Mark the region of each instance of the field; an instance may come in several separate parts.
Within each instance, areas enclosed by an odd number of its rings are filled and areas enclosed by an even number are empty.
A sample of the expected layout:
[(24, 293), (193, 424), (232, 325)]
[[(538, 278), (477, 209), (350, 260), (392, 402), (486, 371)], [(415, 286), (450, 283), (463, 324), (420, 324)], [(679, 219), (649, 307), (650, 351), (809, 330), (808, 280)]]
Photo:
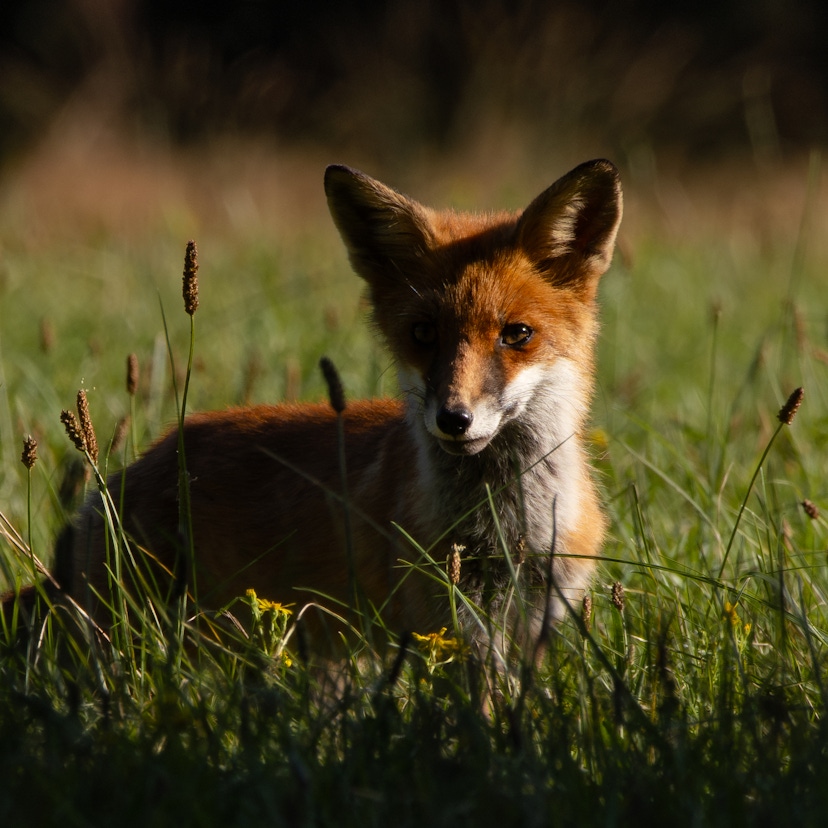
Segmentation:
[[(135, 626), (96, 646), (67, 642), (53, 617), (24, 652), (0, 644), (0, 822), (5, 825), (458, 825), (620, 825), (662, 819), (676, 825), (821, 824), (828, 809), (826, 706), (828, 702), (828, 521), (828, 358), (824, 208), (818, 155), (757, 181), (736, 171), (708, 173), (685, 191), (666, 180), (629, 175), (627, 217), (616, 261), (601, 285), (602, 329), (591, 441), (612, 527), (586, 619), (581, 609), (557, 632), (542, 667), (492, 673), (452, 645), (454, 631), (422, 630), (400, 659), (372, 656), (368, 635), (334, 674), (311, 669), (281, 637), (291, 618), (264, 600), (236, 647), (179, 644), (201, 635), (181, 611), (131, 612)], [(319, 356), (333, 357), (350, 398), (395, 392), (392, 367), (366, 327), (359, 289), (321, 203), (321, 160), (277, 164), (265, 155), (236, 151), (159, 169), (151, 164), (126, 182), (126, 166), (109, 157), (71, 177), (60, 163), (22, 170), (0, 208), (0, 584), (30, 583), (33, 554), (48, 563), (54, 538), (80, 496), (72, 464), (82, 458), (66, 437), (59, 416), (85, 388), (101, 450), (100, 469), (116, 470), (176, 419), (187, 379), (187, 411), (255, 401), (324, 397)], [(471, 163), (460, 171), (380, 176), (430, 203), (519, 208), (566, 168), (544, 169), (544, 179), (504, 163), (483, 177)], [(194, 236), (200, 250), (200, 307), (189, 323), (180, 296), (185, 243)], [(164, 196), (132, 204), (124, 195), (164, 180)], [(802, 386), (805, 398), (789, 424), (777, 418), (790, 394)], [(126, 391), (126, 358), (135, 353), (141, 372), (134, 396)], [(20, 459), (27, 435), (37, 438), (37, 462), (28, 470)], [(119, 421), (129, 416), (125, 439), (109, 451)]]

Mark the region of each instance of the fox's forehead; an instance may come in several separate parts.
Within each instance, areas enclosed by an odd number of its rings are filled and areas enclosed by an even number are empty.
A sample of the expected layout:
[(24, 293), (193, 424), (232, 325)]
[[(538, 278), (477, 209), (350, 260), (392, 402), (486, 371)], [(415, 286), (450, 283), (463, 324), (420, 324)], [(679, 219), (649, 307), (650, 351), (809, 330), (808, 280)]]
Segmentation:
[(477, 240), (483, 244), (492, 243), (503, 243), (503, 238), (509, 238), (513, 232), (520, 214), (516, 212), (500, 211), (473, 213), (460, 212), (451, 210), (431, 211), (431, 230), (434, 247), (447, 246), (458, 243), (467, 243)]
[(437, 262), (418, 291), (423, 301), (422, 311), (450, 325), (483, 327), (499, 326), (518, 317), (525, 318), (549, 313), (556, 300), (556, 290), (537, 273), (527, 257), (517, 249), (490, 249), (485, 256), (460, 259), (454, 256)]

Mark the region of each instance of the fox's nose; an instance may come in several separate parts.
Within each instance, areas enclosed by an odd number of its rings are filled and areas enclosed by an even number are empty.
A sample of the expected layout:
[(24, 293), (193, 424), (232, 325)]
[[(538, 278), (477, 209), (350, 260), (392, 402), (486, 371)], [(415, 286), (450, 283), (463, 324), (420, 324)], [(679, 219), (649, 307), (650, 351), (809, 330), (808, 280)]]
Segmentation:
[(464, 434), (471, 426), (473, 419), (473, 415), (471, 411), (463, 406), (451, 407), (444, 405), (436, 415), (436, 422), (439, 429), (447, 435), (454, 437)]

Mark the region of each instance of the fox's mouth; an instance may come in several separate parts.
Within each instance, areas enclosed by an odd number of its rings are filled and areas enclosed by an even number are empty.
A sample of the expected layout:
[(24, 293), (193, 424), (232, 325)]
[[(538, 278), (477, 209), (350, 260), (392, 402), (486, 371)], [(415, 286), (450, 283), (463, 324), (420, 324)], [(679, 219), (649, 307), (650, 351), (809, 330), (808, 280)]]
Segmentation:
[(452, 455), (467, 456), (477, 454), (489, 444), (492, 437), (488, 436), (469, 439), (449, 439), (437, 438), (437, 442), (444, 451)]

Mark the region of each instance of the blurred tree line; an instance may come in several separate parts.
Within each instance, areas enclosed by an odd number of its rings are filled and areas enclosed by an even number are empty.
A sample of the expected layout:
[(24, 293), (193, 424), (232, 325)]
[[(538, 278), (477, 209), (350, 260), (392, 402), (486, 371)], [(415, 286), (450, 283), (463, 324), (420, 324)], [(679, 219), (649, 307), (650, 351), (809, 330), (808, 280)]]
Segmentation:
[(439, 151), (461, 146), (468, 134), (487, 122), (524, 130), (541, 145), (598, 134), (623, 155), (642, 145), (673, 149), (691, 157), (714, 157), (746, 150), (765, 157), (823, 143), (828, 135), (828, 4), (821, 0), (615, 0), (517, 0), (513, 2), (442, 0), (233, 0), (206, 3), (193, 0), (2, 0), (0, 7), (0, 160), (25, 150), (67, 105), (97, 108), (122, 125), (179, 144), (196, 143), (227, 131), (271, 135), (283, 141), (339, 142), (376, 148), (381, 143), (403, 153), (419, 145)]

